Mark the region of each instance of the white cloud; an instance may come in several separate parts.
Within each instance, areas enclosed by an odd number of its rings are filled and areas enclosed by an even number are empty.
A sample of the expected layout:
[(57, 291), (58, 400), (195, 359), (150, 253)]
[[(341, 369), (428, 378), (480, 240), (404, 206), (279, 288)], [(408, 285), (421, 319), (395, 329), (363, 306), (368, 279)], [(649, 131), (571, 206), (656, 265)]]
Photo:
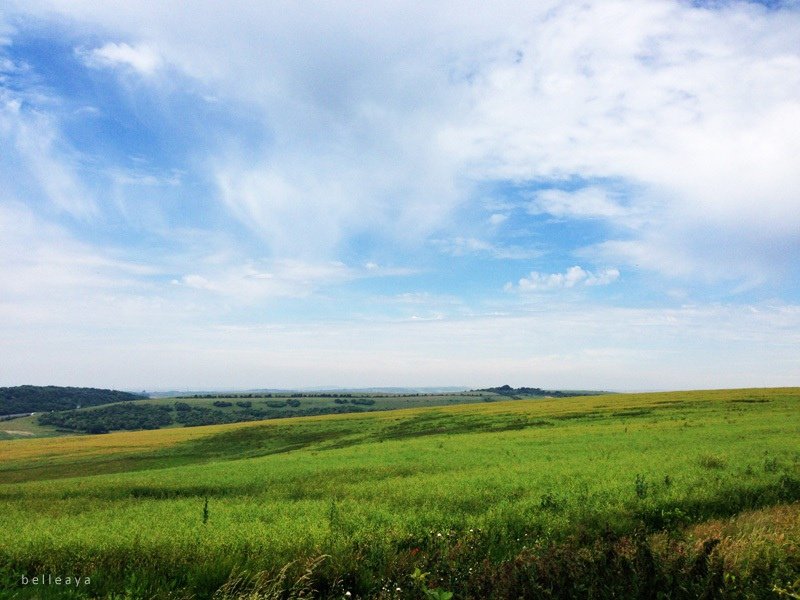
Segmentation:
[(172, 283), (197, 290), (212, 292), (243, 304), (251, 304), (262, 300), (286, 297), (305, 297), (325, 286), (349, 281), (357, 277), (357, 273), (340, 263), (320, 264), (313, 264), (297, 261), (278, 260), (261, 264), (252, 262), (244, 265), (222, 265), (203, 274), (188, 273)]
[[(756, 253), (746, 266), (729, 259), (718, 265), (733, 277), (791, 261), (787, 254), (759, 251), (771, 243), (786, 246), (800, 227), (800, 170), (795, 168), (800, 148), (800, 56), (797, 41), (800, 11), (768, 10), (754, 2), (721, 3), (715, 10), (664, 0), (581, 2), (495, 3), (490, 7), (447, 2), (402, 6), (389, 3), (362, 9), (335, 2), (306, 7), (238, 1), (221, 13), (214, 2), (193, 2), (190, 19), (181, 5), (165, 3), (144, 8), (134, 3), (42, 0), (17, 3), (17, 11), (64, 15), (131, 41), (94, 49), (95, 59), (152, 73), (166, 63), (199, 82), (206, 93), (222, 102), (241, 102), (272, 140), (259, 152), (229, 150), (222, 158), (214, 148), (208, 158), (224, 205), (282, 252), (312, 249), (309, 253), (330, 258), (344, 238), (368, 230), (389, 238), (418, 239), (447, 226), (475, 182), (500, 179), (515, 182), (601, 178), (636, 187), (636, 195), (623, 205), (597, 187), (569, 196), (554, 191), (535, 198), (532, 209), (571, 218), (596, 217), (631, 226), (629, 211), (639, 217), (633, 237), (654, 247), (661, 239), (692, 237), (686, 272), (697, 275), (714, 256), (714, 247), (697, 238), (710, 228), (727, 247), (743, 242)], [(310, 226), (289, 235), (302, 215)]]
[(223, 201), (233, 215), (260, 235), (276, 253), (298, 256), (313, 255), (320, 247), (327, 251), (341, 240), (341, 219), (349, 209), (339, 190), (325, 187), (325, 183), (314, 182), (312, 176), (295, 183), (266, 166), (260, 170), (243, 167), (228, 168), (218, 172), (217, 179)]
[(442, 252), (451, 256), (458, 257), (479, 254), (483, 254), (496, 259), (508, 259), (515, 260), (539, 257), (542, 253), (539, 249), (514, 246), (505, 246), (474, 238), (457, 236), (453, 238), (432, 240), (432, 244)]
[(497, 226), (505, 222), (510, 217), (506, 214), (498, 213), (494, 213), (488, 218), (489, 223), (493, 226)]
[(609, 196), (608, 192), (600, 187), (591, 186), (569, 192), (557, 189), (546, 189), (535, 192), (533, 200), (527, 205), (527, 211), (531, 214), (548, 214), (556, 217), (579, 218), (587, 218), (598, 217), (613, 219), (627, 215), (629, 211)]
[(436, 306), (447, 305), (456, 305), (462, 303), (459, 299), (453, 296), (432, 294), (428, 292), (408, 292), (396, 295), (390, 298), (383, 298), (382, 300), (389, 302), (405, 305), (432, 305)]
[(150, 46), (143, 44), (132, 46), (126, 43), (116, 43), (111, 42), (87, 52), (81, 52), (87, 65), (97, 68), (108, 67), (115, 68), (120, 66), (132, 69), (140, 74), (147, 76), (154, 74), (163, 64), (163, 60), (156, 50)]
[(94, 197), (82, 183), (77, 158), (67, 149), (57, 121), (47, 114), (30, 108), (30, 98), (0, 85), (0, 138), (3, 142), (4, 151), (0, 156), (0, 174), (3, 178), (6, 194), (14, 190), (27, 196), (34, 204), (43, 199), (48, 200), (54, 208), (81, 219), (86, 219), (98, 213)]
[(227, 258), (222, 261), (208, 261), (202, 273), (189, 273), (171, 281), (173, 285), (211, 292), (242, 305), (254, 304), (266, 300), (280, 298), (301, 298), (308, 297), (326, 288), (365, 278), (400, 277), (414, 273), (414, 269), (381, 266), (371, 262), (361, 267), (353, 267), (337, 261), (329, 262), (312, 262), (294, 259), (274, 259), (236, 263)]
[(620, 272), (615, 268), (610, 268), (595, 273), (587, 271), (579, 266), (572, 266), (563, 273), (555, 273), (549, 274), (532, 271), (529, 276), (520, 278), (516, 286), (509, 282), (505, 287), (506, 291), (532, 292), (539, 291), (547, 291), (559, 289), (567, 289), (580, 286), (598, 286), (607, 285), (619, 279)]
[[(575, 194), (551, 193), (535, 198), (532, 209), (571, 218), (599, 217), (624, 226), (635, 226), (631, 237), (643, 239), (658, 254), (670, 254), (680, 245), (660, 243), (671, 239), (689, 241), (684, 256), (674, 256), (685, 264), (687, 274), (702, 277), (709, 261), (730, 277), (749, 277), (776, 264), (787, 266), (790, 254), (765, 250), (776, 244), (787, 249), (800, 227), (800, 171), (792, 166), (800, 152), (800, 53), (796, 35), (800, 23), (798, 11), (768, 11), (752, 3), (732, 3), (715, 10), (699, 10), (684, 2), (638, 2), (633, 10), (628, 2), (565, 3), (554, 10), (547, 20), (528, 22), (528, 33), (506, 43), (508, 59), (484, 63), (472, 85), (473, 112), (448, 132), (452, 151), (460, 154), (485, 176), (516, 181), (578, 178), (622, 181), (636, 191), (624, 208), (597, 187)], [(736, 248), (744, 245), (752, 255), (747, 262), (718, 255), (718, 247)], [(713, 231), (713, 244), (702, 242)], [(632, 223), (628, 211), (639, 217)]]
[(146, 186), (150, 187), (165, 186), (176, 186), (180, 184), (183, 173), (177, 170), (173, 170), (168, 173), (161, 173), (151, 172), (141, 169), (125, 169), (116, 167), (107, 170), (106, 173), (112, 182), (117, 185), (126, 186)]
[[(0, 205), (0, 267), (3, 279), (2, 312), (4, 316), (0, 326), (23, 329), (43, 324), (59, 324), (69, 327), (80, 327), (91, 315), (91, 320), (108, 325), (119, 324), (124, 321), (129, 309), (138, 304), (143, 309), (159, 302), (159, 298), (153, 296), (151, 282), (162, 274), (156, 265), (128, 260), (108, 249), (101, 249), (74, 239), (66, 230), (57, 225), (40, 219), (28, 207), (6, 199)], [(142, 316), (136, 312), (135, 318)]]

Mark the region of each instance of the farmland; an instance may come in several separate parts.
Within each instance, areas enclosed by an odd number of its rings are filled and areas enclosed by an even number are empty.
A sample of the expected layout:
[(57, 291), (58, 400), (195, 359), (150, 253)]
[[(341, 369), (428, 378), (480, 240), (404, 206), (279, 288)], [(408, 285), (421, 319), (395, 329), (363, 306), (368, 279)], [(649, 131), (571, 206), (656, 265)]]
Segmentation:
[[(638, 394), (487, 402), (98, 435), (0, 441), (0, 512), (4, 519), (0, 550), (0, 581), (6, 597), (201, 598), (268, 597), (389, 598), (483, 598), (552, 597), (674, 597), (793, 597), (800, 589), (800, 388)], [(22, 587), (21, 580), (40, 574), (89, 577), (91, 584), (68, 591), (55, 585)]]

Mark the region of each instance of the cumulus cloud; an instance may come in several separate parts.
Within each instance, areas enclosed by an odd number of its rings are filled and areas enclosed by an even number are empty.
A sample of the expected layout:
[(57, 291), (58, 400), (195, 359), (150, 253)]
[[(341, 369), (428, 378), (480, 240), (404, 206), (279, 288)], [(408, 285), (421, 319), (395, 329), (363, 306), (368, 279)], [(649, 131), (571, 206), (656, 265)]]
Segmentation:
[(617, 268), (610, 268), (595, 273), (587, 271), (579, 266), (572, 266), (563, 273), (554, 273), (550, 274), (533, 271), (529, 276), (520, 278), (516, 286), (510, 282), (505, 285), (505, 291), (532, 292), (565, 289), (583, 286), (589, 287), (607, 285), (617, 280), (621, 274)]

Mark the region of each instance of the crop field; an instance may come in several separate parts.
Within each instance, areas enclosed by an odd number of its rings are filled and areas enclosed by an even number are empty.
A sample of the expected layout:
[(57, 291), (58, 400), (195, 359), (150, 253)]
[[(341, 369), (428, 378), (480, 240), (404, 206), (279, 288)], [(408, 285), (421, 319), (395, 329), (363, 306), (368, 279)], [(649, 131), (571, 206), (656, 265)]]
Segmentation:
[[(797, 598), (800, 594), (800, 388), (676, 392), (504, 401), (105, 434), (0, 441), (0, 598), (440, 598)], [(78, 578), (80, 586), (51, 583), (56, 576)], [(47, 585), (30, 585), (33, 576), (47, 578)]]

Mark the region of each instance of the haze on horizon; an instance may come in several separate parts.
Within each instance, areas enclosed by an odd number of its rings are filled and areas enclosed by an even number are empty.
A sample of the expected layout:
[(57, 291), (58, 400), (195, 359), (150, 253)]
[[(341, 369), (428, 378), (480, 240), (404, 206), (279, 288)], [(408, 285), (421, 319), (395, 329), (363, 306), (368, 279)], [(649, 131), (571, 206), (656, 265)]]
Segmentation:
[(449, 2), (311, 3), (213, 2), (140, 4), (120, 1), (10, 0), (0, 13), (0, 385), (49, 384), (141, 390), (496, 385), (613, 390), (787, 386), (800, 384), (800, 4), (795, 1), (555, 1), (476, 3)]

